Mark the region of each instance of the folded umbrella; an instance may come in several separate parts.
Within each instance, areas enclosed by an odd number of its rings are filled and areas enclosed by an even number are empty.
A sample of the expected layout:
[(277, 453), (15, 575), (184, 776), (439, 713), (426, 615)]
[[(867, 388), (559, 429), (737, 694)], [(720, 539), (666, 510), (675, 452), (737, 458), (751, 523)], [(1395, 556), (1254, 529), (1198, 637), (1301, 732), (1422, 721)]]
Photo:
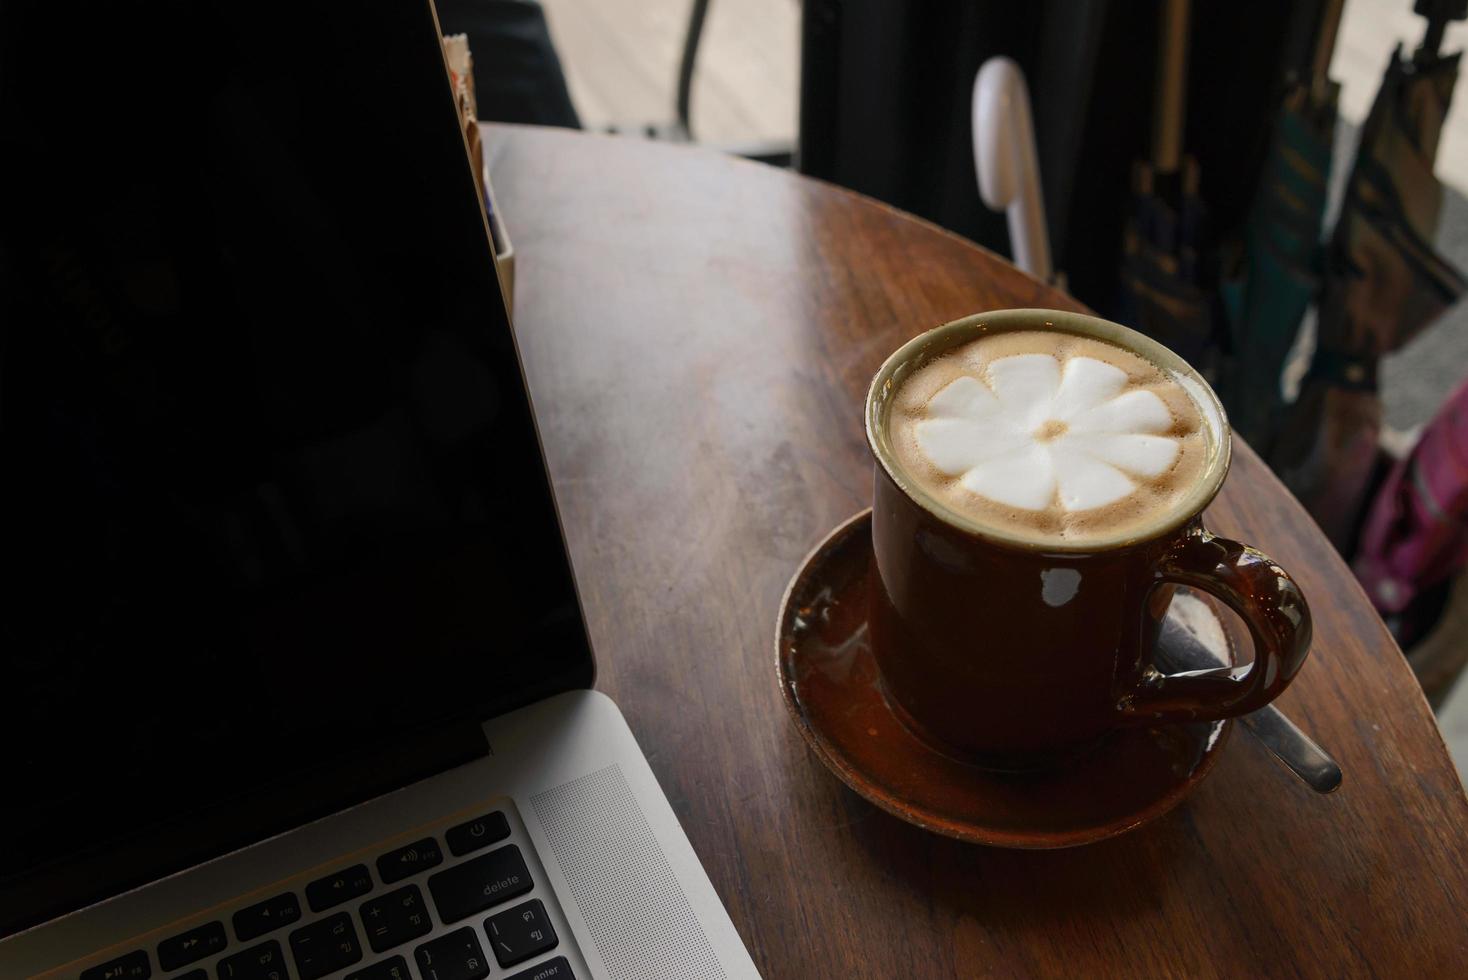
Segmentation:
[(1206, 374), (1210, 374), (1216, 348), (1211, 296), (1205, 283), (1201, 250), (1206, 230), (1206, 213), (1198, 194), (1197, 163), (1181, 154), (1189, 0), (1164, 0), (1151, 159), (1134, 167), (1133, 206), (1124, 234), (1121, 276), (1120, 319), (1168, 346)]
[(1326, 5), (1308, 65), (1292, 69), (1274, 128), (1259, 187), (1245, 227), (1245, 253), (1239, 282), (1224, 292), (1226, 305), (1230, 306), (1232, 366), (1221, 388), (1233, 427), (1257, 450), (1267, 455), (1285, 409), (1280, 380), (1307, 308), (1320, 288), (1321, 237), (1340, 89), (1326, 76), (1343, 2), (1336, 0)]
[(1324, 283), (1319, 302), (1317, 349), (1301, 390), (1270, 456), (1271, 463), (1343, 553), (1349, 553), (1378, 458), (1381, 405), (1375, 382), (1379, 358), (1415, 337), (1465, 291), (1463, 276), (1432, 249), (1443, 190), (1432, 174), (1438, 142), (1458, 72), (1459, 55), (1444, 57), (1437, 52), (1445, 19), (1463, 17), (1468, 0), (1452, 0), (1447, 4), (1419, 0), (1417, 10), (1430, 16), (1425, 42), (1409, 60), (1395, 50), (1363, 130), (1341, 213), (1325, 257)]
[(1197, 166), (1188, 158), (1177, 173), (1158, 173), (1150, 165), (1140, 164), (1135, 168), (1133, 214), (1128, 223), (1123, 243), (1121, 319), (1143, 333), (1165, 344), (1211, 378), (1217, 348), (1211, 294), (1203, 282), (1200, 249), (1207, 217), (1197, 193)]

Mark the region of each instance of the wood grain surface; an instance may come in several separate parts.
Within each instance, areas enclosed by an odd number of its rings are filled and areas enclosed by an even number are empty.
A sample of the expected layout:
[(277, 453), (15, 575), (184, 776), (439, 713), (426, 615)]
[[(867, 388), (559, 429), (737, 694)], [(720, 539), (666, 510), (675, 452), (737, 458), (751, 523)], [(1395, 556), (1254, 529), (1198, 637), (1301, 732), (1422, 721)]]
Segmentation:
[(907, 826), (849, 792), (806, 750), (781, 705), (770, 653), (778, 601), (799, 560), (830, 528), (870, 502), (873, 472), (862, 432), (862, 402), (869, 379), (886, 354), (917, 331), (971, 312), (1019, 306), (1080, 307), (974, 245), (887, 207), (833, 187), (706, 151), (559, 131), (487, 126), (489, 165), (517, 256), (516, 327), (599, 663), (599, 686), (620, 704), (741, 934), (766, 978), (1046, 976), (1078, 977), (1465, 976), (1468, 946), (1468, 802), (1413, 675), (1353, 578), (1304, 512), (1246, 446), (1236, 445), (1234, 470), (1208, 517), (1215, 530), (1259, 545), (1291, 571), (1311, 601), (1317, 627), (1313, 655), (1279, 705), (1342, 762), (1345, 785), (1329, 798), (1313, 794), (1240, 730), (1213, 773), (1181, 807), (1141, 831), (1075, 851), (1013, 852), (957, 843)]

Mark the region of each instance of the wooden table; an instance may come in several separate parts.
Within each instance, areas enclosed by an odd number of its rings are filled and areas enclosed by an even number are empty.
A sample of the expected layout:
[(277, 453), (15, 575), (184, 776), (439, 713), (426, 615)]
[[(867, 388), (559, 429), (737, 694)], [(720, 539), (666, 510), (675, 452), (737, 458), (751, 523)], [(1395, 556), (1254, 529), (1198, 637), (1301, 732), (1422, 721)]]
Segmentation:
[(1468, 801), (1411, 671), (1349, 572), (1301, 508), (1246, 446), (1236, 445), (1233, 474), (1208, 516), (1216, 530), (1256, 543), (1291, 569), (1313, 604), (1315, 653), (1279, 705), (1338, 758), (1345, 783), (1332, 797), (1315, 796), (1239, 729), (1211, 777), (1179, 808), (1141, 831), (1075, 851), (1015, 852), (965, 845), (911, 828), (852, 794), (820, 765), (795, 732), (778, 694), (771, 652), (778, 601), (799, 560), (832, 526), (870, 503), (872, 471), (861, 425), (863, 396), (876, 366), (906, 337), (962, 314), (1009, 306), (1081, 307), (967, 241), (853, 193), (713, 152), (553, 130), (486, 127), (487, 150), (497, 195), (518, 253), (516, 326), (600, 666), (598, 685), (620, 704), (741, 934), (766, 978), (1037, 976), (1468, 976)]

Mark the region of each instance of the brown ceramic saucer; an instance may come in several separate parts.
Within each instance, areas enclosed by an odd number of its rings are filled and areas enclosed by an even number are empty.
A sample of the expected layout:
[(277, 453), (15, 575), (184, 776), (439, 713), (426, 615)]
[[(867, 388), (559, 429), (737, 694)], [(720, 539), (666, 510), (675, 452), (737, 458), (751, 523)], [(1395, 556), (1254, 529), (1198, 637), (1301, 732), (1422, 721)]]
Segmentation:
[[(805, 560), (785, 593), (778, 620), (777, 665), (782, 692), (800, 733), (826, 766), (859, 795), (905, 821), (934, 832), (974, 843), (1015, 848), (1061, 848), (1095, 842), (1138, 827), (1174, 807), (1203, 779), (1219, 756), (1231, 724), (1225, 722), (1129, 729), (1115, 734), (1082, 759), (1060, 770), (1015, 775), (986, 771), (947, 756), (916, 737), (895, 716), (883, 694), (867, 638), (866, 589), (871, 562), (870, 509), (837, 527)], [(1186, 611), (1188, 631), (1224, 645), (1220, 658), (1231, 663), (1226, 632), (1209, 608), (1195, 601)], [(1213, 622), (1199, 624), (1200, 613)]]

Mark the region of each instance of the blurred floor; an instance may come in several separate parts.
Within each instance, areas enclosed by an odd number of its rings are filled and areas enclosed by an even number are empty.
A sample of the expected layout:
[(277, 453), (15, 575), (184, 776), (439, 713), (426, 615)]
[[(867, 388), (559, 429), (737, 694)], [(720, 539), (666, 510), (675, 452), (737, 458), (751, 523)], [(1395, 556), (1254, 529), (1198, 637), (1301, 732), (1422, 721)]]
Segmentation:
[[(631, 129), (673, 121), (678, 64), (691, 3), (687, 0), (543, 0), (577, 108), (587, 129)], [(712, 0), (700, 51), (692, 101), (693, 128), (698, 141), (724, 147), (794, 139), (797, 113), (800, 8), (797, 0)], [(1393, 47), (1401, 40), (1410, 49), (1420, 41), (1423, 21), (1411, 13), (1412, 0), (1347, 0), (1330, 74), (1342, 83), (1341, 112), (1346, 123), (1337, 142), (1337, 173), (1343, 176), (1354, 149), (1356, 128), (1366, 116)], [(1381, 370), (1387, 424), (1405, 432), (1425, 422), (1468, 371), (1468, 305), (1459, 304), (1408, 348), (1386, 359)], [(1468, 190), (1468, 94), (1460, 84), (1439, 151), (1438, 172), (1448, 186)], [(1468, 269), (1468, 200), (1457, 191), (1447, 195), (1439, 231), (1439, 248), (1461, 268)], [(1468, 775), (1468, 684), (1464, 684), (1444, 708), (1440, 721), (1462, 772)], [(1447, 30), (1445, 50), (1468, 48), (1468, 25), (1459, 23)]]
[[(585, 127), (596, 131), (612, 126), (625, 129), (674, 121), (677, 74), (691, 5), (690, 0), (542, 0), (568, 79), (569, 88)], [(724, 147), (774, 141), (793, 142), (797, 115), (800, 5), (796, 0), (711, 0), (699, 51), (690, 110), (697, 140)]]
[(1460, 683), (1444, 706), (1438, 717), (1438, 721), (1449, 750), (1456, 763), (1461, 780), (1468, 786), (1468, 684)]

